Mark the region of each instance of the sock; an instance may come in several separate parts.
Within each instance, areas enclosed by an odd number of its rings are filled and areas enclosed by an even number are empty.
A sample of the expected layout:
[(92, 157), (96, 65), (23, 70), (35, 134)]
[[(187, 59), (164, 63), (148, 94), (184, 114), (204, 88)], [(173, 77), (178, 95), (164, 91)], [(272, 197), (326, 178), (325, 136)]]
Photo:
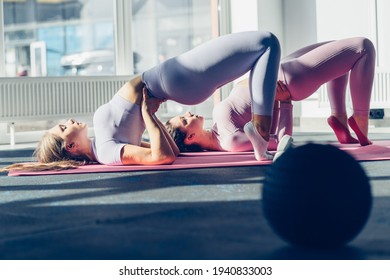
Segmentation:
[(253, 125), (252, 122), (248, 122), (244, 127), (244, 131), (247, 136), (251, 142), (253, 147), (256, 160), (260, 161), (271, 160), (272, 160), (273, 156), (267, 151), (268, 144), (269, 142), (267, 141), (261, 136)]
[(293, 143), (293, 138), (289, 135), (284, 135), (281, 139), (278, 145), (277, 150), (277, 151), (274, 156), (273, 161), (275, 161), (286, 151), (291, 148), (294, 148), (295, 146)]

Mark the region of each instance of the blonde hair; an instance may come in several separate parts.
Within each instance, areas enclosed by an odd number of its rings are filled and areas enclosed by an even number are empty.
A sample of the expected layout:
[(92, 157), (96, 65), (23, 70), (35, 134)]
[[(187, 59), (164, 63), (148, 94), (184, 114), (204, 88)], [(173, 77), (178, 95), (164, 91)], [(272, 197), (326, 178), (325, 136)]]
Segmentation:
[(82, 165), (88, 164), (91, 160), (86, 156), (75, 156), (68, 152), (66, 148), (66, 144), (64, 140), (60, 137), (56, 135), (46, 132), (41, 139), (38, 144), (33, 154), (37, 159), (38, 163), (30, 162), (32, 163), (16, 163), (1, 169), (0, 168), (0, 172), (5, 172), (21, 170), (26, 171), (35, 171), (58, 170), (74, 169)]

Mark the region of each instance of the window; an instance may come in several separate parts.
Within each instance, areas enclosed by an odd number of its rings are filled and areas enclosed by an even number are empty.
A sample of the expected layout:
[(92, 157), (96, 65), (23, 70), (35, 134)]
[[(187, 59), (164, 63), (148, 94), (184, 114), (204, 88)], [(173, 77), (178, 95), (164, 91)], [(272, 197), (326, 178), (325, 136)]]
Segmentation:
[[(115, 61), (124, 61), (121, 57), (115, 58), (115, 24), (120, 25), (131, 24), (130, 29), (119, 29), (132, 31), (120, 36), (131, 41), (129, 46), (119, 46), (126, 54), (132, 53), (133, 64), (125, 67), (132, 67), (127, 73), (139, 73), (169, 58), (192, 48), (218, 34), (217, 8), (218, 0), (118, 0), (111, 1), (105, 0), (7, 0), (2, 2), (3, 8), (5, 64), (5, 76), (9, 77), (20, 76), (52, 76), (75, 75), (113, 75), (119, 72), (115, 70)], [(123, 19), (114, 18), (115, 10), (115, 4), (124, 3), (132, 8), (127, 12), (123, 12)]]
[(210, 0), (183, 0), (179, 1), (173, 0), (139, 0), (133, 2), (132, 32), (133, 36), (134, 61), (135, 73), (141, 72), (169, 58), (184, 52), (212, 38), (212, 14)]
[[(132, 45), (133, 53), (134, 73), (140, 73), (167, 59), (180, 54), (201, 44), (218, 35), (218, 21), (212, 21), (217, 17), (218, 11), (216, 1), (210, 0), (133, 0), (132, 13)], [(172, 101), (164, 103), (165, 108), (159, 109), (159, 117), (165, 120), (175, 115), (184, 113), (187, 111), (204, 115), (207, 119), (211, 119), (211, 113), (214, 102), (212, 97), (206, 101), (196, 106), (185, 106)]]
[(113, 6), (111, 1), (103, 0), (8, 0), (3, 2), (4, 22), (5, 74), (9, 77), (18, 76), (51, 76), (74, 75), (111, 75), (115, 73), (114, 65)]

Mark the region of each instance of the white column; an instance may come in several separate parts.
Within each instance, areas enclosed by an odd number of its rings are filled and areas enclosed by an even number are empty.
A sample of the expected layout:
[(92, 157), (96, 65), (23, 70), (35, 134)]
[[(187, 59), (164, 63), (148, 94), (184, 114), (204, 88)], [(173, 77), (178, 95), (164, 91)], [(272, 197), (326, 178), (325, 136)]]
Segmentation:
[(115, 35), (115, 39), (116, 75), (130, 75), (134, 74), (134, 70), (133, 51), (131, 40), (132, 34), (132, 1), (124, 0), (113, 0), (114, 8), (114, 17)]
[[(231, 0), (221, 0), (223, 1), (219, 1), (219, 35), (223, 35), (228, 34), (232, 32), (232, 26), (231, 21), (232, 23), (231, 6)], [(232, 83), (229, 83), (220, 88), (218, 98), (222, 99), (226, 98), (229, 94), (233, 86)]]
[(282, 57), (284, 54), (284, 28), (283, 5), (283, 0), (257, 0), (258, 27), (259, 30), (270, 31), (278, 37), (281, 46), (282, 52)]
[[(4, 77), (5, 75), (5, 52), (4, 33), (4, 27), (3, 6), (3, 1), (1, 1), (0, 4), (0, 77)], [(7, 132), (7, 124), (1, 122), (0, 127), (0, 144), (1, 144), (6, 141), (5, 137)]]
[(219, 1), (219, 35), (223, 35), (231, 33), (232, 30), (231, 25), (231, 0), (227, 0), (223, 1)]

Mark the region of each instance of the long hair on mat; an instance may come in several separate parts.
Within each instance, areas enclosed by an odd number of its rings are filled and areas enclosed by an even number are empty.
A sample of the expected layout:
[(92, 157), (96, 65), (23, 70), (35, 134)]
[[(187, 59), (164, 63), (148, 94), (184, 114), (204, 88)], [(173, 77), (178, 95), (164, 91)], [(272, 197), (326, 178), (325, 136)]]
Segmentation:
[(19, 171), (21, 170), (26, 171), (44, 171), (53, 170), (57, 171), (62, 170), (73, 169), (93, 162), (85, 155), (78, 156), (73, 155), (67, 151), (65, 141), (60, 137), (49, 133), (45, 133), (39, 142), (33, 154), (39, 162), (15, 163), (0, 169), (0, 172)]

